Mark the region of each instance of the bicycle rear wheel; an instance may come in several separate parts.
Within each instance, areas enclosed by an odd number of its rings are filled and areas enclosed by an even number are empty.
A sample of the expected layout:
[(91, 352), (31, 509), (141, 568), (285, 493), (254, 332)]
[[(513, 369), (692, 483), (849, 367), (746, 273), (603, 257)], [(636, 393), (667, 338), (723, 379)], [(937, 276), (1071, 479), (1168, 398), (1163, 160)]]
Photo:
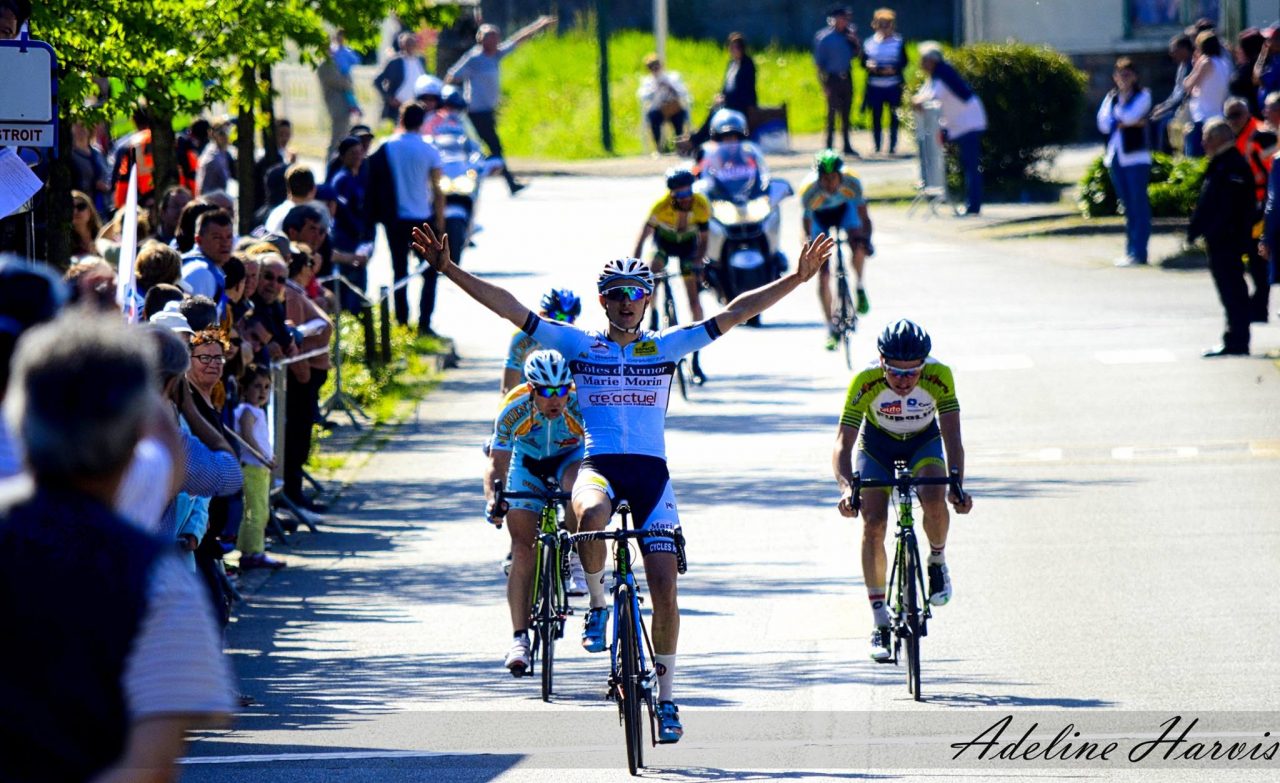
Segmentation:
[(632, 615), (632, 596), (630, 590), (623, 590), (620, 594), (615, 620), (617, 624), (620, 647), (619, 654), (621, 660), (622, 680), (618, 695), (622, 699), (624, 731), (626, 742), (629, 772), (636, 776), (639, 769), (643, 768), (643, 725), (641, 719), (643, 700), (641, 692), (638, 640), (635, 631), (635, 620)]
[(538, 619), (542, 658), (541, 696), (544, 702), (548, 701), (553, 691), (554, 663), (554, 651), (558, 619), (558, 604), (556, 600), (559, 560), (554, 547), (544, 546), (543, 550), (541, 609)]
[(919, 565), (916, 560), (917, 556), (912, 547), (908, 547), (905, 556), (904, 576), (906, 580), (906, 628), (907, 678), (908, 692), (912, 694), (917, 702), (921, 700), (920, 681), (920, 635), (921, 629), (919, 595), (918, 587), (920, 576)]

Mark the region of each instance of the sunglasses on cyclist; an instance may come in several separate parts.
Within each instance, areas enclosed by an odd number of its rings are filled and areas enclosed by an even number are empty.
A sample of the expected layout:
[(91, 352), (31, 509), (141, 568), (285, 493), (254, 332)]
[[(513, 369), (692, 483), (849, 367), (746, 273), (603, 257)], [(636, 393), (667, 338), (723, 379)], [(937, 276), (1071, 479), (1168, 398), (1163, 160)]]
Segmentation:
[(638, 301), (649, 295), (650, 292), (645, 288), (637, 286), (622, 286), (609, 289), (603, 293), (604, 297), (608, 300), (618, 302), (633, 302)]
[(693, 195), (693, 189), (682, 189), (684, 190), (673, 191), (672, 196), (676, 199), (682, 199), (691, 198)]
[(559, 322), (573, 323), (576, 317), (568, 313), (552, 311), (547, 316), (552, 320)]
[(534, 390), (537, 395), (543, 398), (551, 398), (566, 397), (570, 390), (570, 385), (561, 385), (559, 386), (534, 386)]
[(910, 378), (919, 375), (923, 369), (923, 365), (917, 367), (904, 369), (895, 367), (885, 364), (884, 367), (885, 372), (899, 378)]

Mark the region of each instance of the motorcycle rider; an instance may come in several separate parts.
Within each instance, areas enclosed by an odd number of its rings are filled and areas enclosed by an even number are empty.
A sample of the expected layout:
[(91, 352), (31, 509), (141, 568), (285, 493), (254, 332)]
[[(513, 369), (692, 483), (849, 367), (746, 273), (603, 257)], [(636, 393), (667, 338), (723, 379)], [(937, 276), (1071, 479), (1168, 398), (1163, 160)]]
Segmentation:
[(438, 136), (453, 135), (464, 136), (466, 140), (465, 151), (468, 156), (483, 152), (479, 142), (479, 138), (466, 113), (468, 104), (461, 90), (449, 84), (442, 89), (439, 108), (424, 121), (422, 132), (424, 136)]
[(740, 204), (768, 192), (769, 173), (763, 153), (756, 144), (748, 140), (746, 118), (741, 112), (721, 108), (713, 117), (710, 129), (713, 143), (704, 146), (699, 163), (700, 177), (707, 196), (713, 200), (726, 200)]

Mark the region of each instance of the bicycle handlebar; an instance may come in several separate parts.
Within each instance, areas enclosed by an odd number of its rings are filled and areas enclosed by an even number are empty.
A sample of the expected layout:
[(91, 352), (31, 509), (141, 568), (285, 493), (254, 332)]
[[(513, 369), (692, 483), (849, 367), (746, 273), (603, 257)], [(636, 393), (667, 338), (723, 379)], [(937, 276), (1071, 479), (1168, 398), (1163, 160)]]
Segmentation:
[(619, 530), (607, 530), (582, 532), (570, 535), (570, 539), (574, 541), (615, 540), (650, 538), (666, 538), (677, 541), (678, 535), (675, 531), (665, 530), (637, 530), (631, 529)]
[(950, 487), (962, 500), (966, 495), (962, 487), (962, 482), (958, 469), (953, 468), (948, 477), (935, 477), (907, 476), (890, 480), (862, 480), (859, 473), (854, 472), (850, 484), (853, 491), (852, 502), (854, 510), (861, 510), (860, 492), (862, 488), (889, 488), (904, 491), (916, 486), (946, 485)]
[[(495, 515), (500, 519), (509, 511), (508, 499), (529, 499), (538, 500), (548, 503), (567, 501), (571, 499), (571, 493), (562, 491), (532, 492), (506, 492), (502, 479), (494, 479), (492, 484), (493, 494), (493, 499), (487, 510), (491, 523)], [(494, 524), (501, 525), (500, 521)]]

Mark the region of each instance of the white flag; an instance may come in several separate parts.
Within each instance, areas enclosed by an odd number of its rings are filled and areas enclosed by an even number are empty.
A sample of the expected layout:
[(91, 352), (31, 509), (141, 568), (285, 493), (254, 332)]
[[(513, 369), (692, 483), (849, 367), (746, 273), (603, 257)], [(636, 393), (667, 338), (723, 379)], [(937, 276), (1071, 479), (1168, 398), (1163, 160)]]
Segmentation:
[(138, 323), (141, 319), (142, 313), (141, 298), (137, 291), (135, 263), (137, 253), (138, 207), (137, 157), (131, 162), (124, 218), (122, 223), (120, 252), (117, 273), (118, 283), (117, 300), (121, 307), (128, 323)]

